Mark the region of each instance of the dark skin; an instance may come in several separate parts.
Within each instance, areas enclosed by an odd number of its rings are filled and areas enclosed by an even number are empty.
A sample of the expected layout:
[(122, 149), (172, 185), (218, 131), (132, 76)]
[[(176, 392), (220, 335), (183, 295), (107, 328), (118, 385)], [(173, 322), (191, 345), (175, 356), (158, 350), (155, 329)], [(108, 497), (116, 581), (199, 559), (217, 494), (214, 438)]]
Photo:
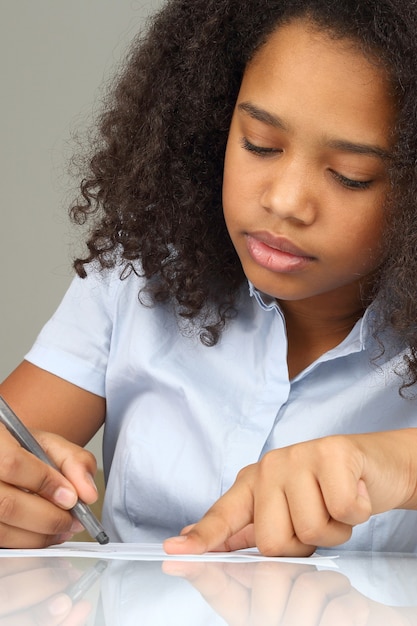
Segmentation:
[(339, 315), (333, 313), (326, 315), (311, 315), (310, 307), (301, 302), (293, 302), (289, 303), (280, 303), (285, 315), (288, 344), (287, 360), (289, 376), (291, 380), (323, 354), (340, 344), (348, 335), (357, 321), (363, 314), (363, 310), (358, 301), (358, 307)]
[[(350, 41), (338, 43), (304, 21), (295, 22), (277, 29), (246, 68), (231, 125), (226, 153), (223, 196), (226, 224), (248, 279), (260, 290), (277, 299), (283, 308), (288, 334), (288, 370), (292, 378), (324, 353), (342, 342), (363, 312), (362, 297), (382, 261), (384, 203), (389, 183), (383, 154), (390, 152), (389, 139), (395, 112), (383, 71), (378, 71)], [(230, 490), (218, 500), (199, 522), (182, 530), (181, 536), (167, 540), (164, 545), (168, 553), (198, 553), (219, 548), (236, 549), (255, 545), (266, 555), (306, 556), (318, 546), (329, 547), (347, 542), (354, 526), (368, 520), (371, 515), (395, 508), (415, 509), (417, 465), (412, 447), (417, 441), (415, 428), (395, 431), (325, 437), (269, 451), (256, 463), (241, 470)], [(349, 91), (340, 80), (340, 75), (349, 75)]]
[(280, 307), (284, 311), (288, 341), (288, 351), (287, 358), (289, 377), (293, 378), (321, 356), (341, 343), (349, 334), (358, 320), (362, 317), (365, 311), (364, 300), (368, 299), (373, 290), (373, 285), (375, 278), (375, 272), (351, 284), (350, 289), (344, 288), (328, 294), (326, 298), (321, 297), (298, 301), (280, 301)]
[(89, 504), (97, 500), (97, 492), (93, 483), (96, 465), (93, 455), (79, 447), (86, 444), (104, 421), (105, 403), (104, 399), (90, 393), (25, 361), (0, 385), (0, 393), (31, 430), (64, 476), (21, 448), (4, 427), (0, 428), (1, 453), (0, 462), (0, 546), (5, 547), (41, 547), (66, 540), (82, 530), (81, 525), (66, 511), (75, 504), (77, 495)]
[[(291, 377), (345, 337), (360, 314), (361, 277), (370, 276), (378, 265), (387, 177), (383, 161), (367, 148), (357, 148), (365, 133), (369, 144), (384, 145), (393, 103), (386, 97), (385, 78), (350, 45), (335, 49), (334, 41), (298, 26), (288, 48), (291, 69), (295, 42), (298, 47), (303, 80), (297, 80), (293, 70), (280, 71), (272, 98), (269, 73), (257, 70), (244, 79), (244, 102), (253, 103), (238, 111), (226, 157), (224, 200), (227, 227), (247, 275), (254, 285), (284, 303), (290, 342), (288, 363)], [(349, 539), (354, 525), (367, 521), (371, 515), (396, 508), (417, 509), (416, 459), (417, 428), (380, 433), (327, 437), (271, 451), (255, 464), (242, 468), (232, 488), (216, 502), (200, 522), (164, 544), (168, 553), (198, 553), (219, 548), (234, 549), (256, 545), (265, 555), (308, 555), (318, 546), (340, 545)], [(95, 459), (81, 448), (99, 428), (105, 417), (105, 400), (24, 362), (0, 387), (5, 398), (30, 428), (44, 432), (34, 432), (64, 475), (59, 474), (22, 450), (5, 430), (0, 428), (0, 545), (6, 547), (38, 547), (65, 540), (78, 529), (68, 511), (78, 495), (89, 504), (98, 496), (90, 480), (95, 471)], [(299, 104), (305, 93), (312, 58), (325, 60), (324, 71), (308, 84), (313, 93), (308, 107)], [(242, 146), (242, 128), (254, 143), (273, 141), (266, 159)], [(349, 91), (336, 89), (341, 66), (352, 68)], [(283, 124), (277, 120), (275, 107), (281, 93), (281, 81), (290, 78), (285, 98), (281, 102)], [(274, 71), (276, 60), (284, 57), (265, 47), (266, 57), (258, 57)], [(291, 244), (293, 252), (280, 252), (274, 240)], [(335, 120), (328, 112), (343, 111)], [(311, 55), (311, 46), (318, 47), (319, 54)], [(287, 149), (291, 162), (281, 157)], [(345, 237), (353, 228), (355, 237)], [(323, 119), (328, 132), (323, 135)]]

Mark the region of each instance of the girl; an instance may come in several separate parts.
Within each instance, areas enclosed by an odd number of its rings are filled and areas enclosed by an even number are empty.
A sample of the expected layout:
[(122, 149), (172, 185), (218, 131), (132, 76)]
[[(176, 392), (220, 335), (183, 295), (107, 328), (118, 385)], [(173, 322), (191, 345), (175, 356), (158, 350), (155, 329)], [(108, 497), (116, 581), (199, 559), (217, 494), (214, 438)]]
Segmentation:
[(147, 36), (136, 43), (102, 115), (99, 136), (71, 216), (79, 223), (92, 221), (86, 257), (75, 260), (76, 278), (58, 310), (18, 369), (1, 385), (0, 392), (32, 429), (65, 475), (66, 479), (28, 455), (1, 430), (0, 497), (0, 544), (4, 547), (45, 545), (65, 540), (80, 528), (67, 511), (78, 495), (88, 502), (94, 501), (94, 460), (81, 448), (105, 421), (104, 458), (107, 485), (103, 524), (114, 541), (159, 541), (185, 530), (163, 544), (171, 554), (257, 545), (264, 554), (306, 555), (319, 546), (366, 550), (417, 551), (417, 415), (413, 387), (417, 379), (415, 288), (417, 223), (415, 203), (417, 4), (398, 0), (260, 0), (171, 0), (154, 20)]

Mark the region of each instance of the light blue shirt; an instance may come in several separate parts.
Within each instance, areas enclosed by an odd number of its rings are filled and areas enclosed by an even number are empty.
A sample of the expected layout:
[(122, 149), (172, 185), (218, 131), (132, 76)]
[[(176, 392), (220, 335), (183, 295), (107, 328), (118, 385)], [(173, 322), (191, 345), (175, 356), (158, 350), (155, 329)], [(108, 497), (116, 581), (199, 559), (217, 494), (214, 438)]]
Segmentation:
[[(96, 394), (107, 397), (107, 411), (104, 440), (104, 466), (108, 481), (102, 522), (114, 541), (160, 541), (179, 532), (182, 527), (197, 520), (232, 485), (239, 469), (258, 460), (266, 451), (320, 436), (417, 427), (417, 401), (401, 398), (398, 391), (401, 380), (394, 372), (400, 362), (398, 351), (390, 342), (376, 365), (369, 361), (380, 349), (369, 329), (373, 312), (369, 310), (340, 345), (323, 355), (290, 382), (287, 371), (285, 322), (276, 302), (252, 289), (242, 291), (237, 317), (230, 323), (216, 347), (204, 347), (195, 334), (179, 332), (178, 322), (168, 306), (143, 306), (137, 296), (142, 280), (133, 274), (121, 282), (116, 272), (104, 274), (91, 273), (87, 279), (75, 278), (58, 310), (42, 331), (26, 358), (34, 364)], [(394, 511), (372, 517), (370, 521), (355, 528), (351, 540), (337, 549), (401, 551), (417, 551), (417, 511)]]

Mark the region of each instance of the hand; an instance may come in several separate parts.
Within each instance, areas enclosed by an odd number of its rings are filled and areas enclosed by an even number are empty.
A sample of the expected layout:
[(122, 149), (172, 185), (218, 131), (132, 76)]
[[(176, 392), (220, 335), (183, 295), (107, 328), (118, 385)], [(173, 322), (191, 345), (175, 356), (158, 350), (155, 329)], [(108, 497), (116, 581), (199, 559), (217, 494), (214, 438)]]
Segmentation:
[(0, 425), (0, 548), (38, 548), (68, 540), (75, 533), (84, 529), (67, 510), (74, 506), (78, 496), (87, 503), (93, 503), (97, 498), (97, 492), (92, 477), (96, 470), (96, 461), (90, 453), (58, 436), (37, 431), (34, 435), (47, 454), (55, 463), (65, 476), (50, 467), (22, 448), (8, 432), (3, 425)]
[(243, 563), (186, 562), (164, 561), (163, 570), (166, 574), (187, 579), (200, 593), (217, 614), (221, 616), (229, 626), (240, 626), (258, 624), (265, 626), (275, 626), (287, 624), (303, 624), (303, 626), (324, 626), (362, 624), (367, 626), (385, 624), (404, 626), (414, 623), (417, 617), (417, 607), (390, 607), (368, 598), (352, 587), (348, 578), (342, 573), (330, 570), (318, 570), (311, 565), (271, 562)]
[(198, 523), (183, 529), (181, 536), (165, 540), (164, 547), (168, 554), (197, 553), (215, 550), (231, 550), (255, 546), (265, 555), (292, 556), (306, 556), (312, 553), (316, 546), (328, 547), (342, 544), (350, 538), (353, 526), (368, 520), (371, 515), (396, 508), (417, 509), (417, 429), (408, 429), (399, 431), (341, 436), (332, 436), (306, 442), (269, 452), (260, 461), (241, 470), (234, 485), (218, 500)]
[(39, 624), (46, 626), (80, 626), (86, 623), (86, 619), (92, 608), (91, 603), (82, 599), (73, 603), (70, 596), (65, 592), (70, 590), (72, 584), (79, 580), (83, 572), (78, 570), (67, 560), (54, 558), (6, 558), (0, 559), (0, 626), (29, 626)]

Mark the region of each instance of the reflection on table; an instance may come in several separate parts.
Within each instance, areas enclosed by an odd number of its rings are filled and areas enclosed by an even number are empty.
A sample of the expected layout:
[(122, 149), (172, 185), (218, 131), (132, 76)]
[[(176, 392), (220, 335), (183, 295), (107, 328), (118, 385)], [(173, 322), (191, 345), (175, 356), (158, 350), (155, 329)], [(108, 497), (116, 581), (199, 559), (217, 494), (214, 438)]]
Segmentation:
[(242, 626), (357, 626), (404, 626), (417, 625), (417, 556), (404, 555), (346, 553), (334, 560), (334, 567), (269, 561), (238, 563), (233, 562), (147, 561), (104, 560), (51, 557), (29, 558), (0, 558), (0, 626), (82, 626), (136, 626), (140, 624), (152, 626), (215, 626), (219, 625)]

